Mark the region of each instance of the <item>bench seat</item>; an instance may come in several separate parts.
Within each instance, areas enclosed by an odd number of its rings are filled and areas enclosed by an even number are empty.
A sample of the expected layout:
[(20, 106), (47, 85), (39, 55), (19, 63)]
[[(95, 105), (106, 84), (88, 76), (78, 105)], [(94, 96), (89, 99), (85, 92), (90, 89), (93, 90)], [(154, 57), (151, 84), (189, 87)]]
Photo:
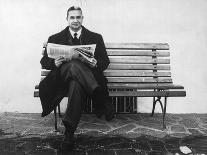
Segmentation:
[[(136, 97), (153, 97), (153, 103), (152, 116), (153, 116), (155, 108), (156, 103), (159, 102), (161, 106), (163, 115), (163, 128), (166, 128), (164, 121), (166, 112), (167, 100), (168, 97), (186, 97), (186, 92), (183, 86), (174, 84), (171, 77), (170, 56), (169, 45), (166, 43), (106, 43), (106, 48), (110, 61), (108, 68), (104, 71), (104, 75), (105, 75), (108, 81), (109, 95), (113, 98), (127, 97), (132, 98), (133, 102), (137, 102)], [(41, 81), (50, 71), (43, 68), (41, 72)], [(38, 86), (36, 84), (34, 93), (34, 97), (39, 97)], [(162, 96), (164, 99), (164, 105), (161, 100)], [(116, 101), (116, 105), (122, 103), (117, 103), (117, 98)], [(55, 116), (56, 114), (56, 108), (55, 110)], [(55, 127), (57, 128), (57, 124)]]

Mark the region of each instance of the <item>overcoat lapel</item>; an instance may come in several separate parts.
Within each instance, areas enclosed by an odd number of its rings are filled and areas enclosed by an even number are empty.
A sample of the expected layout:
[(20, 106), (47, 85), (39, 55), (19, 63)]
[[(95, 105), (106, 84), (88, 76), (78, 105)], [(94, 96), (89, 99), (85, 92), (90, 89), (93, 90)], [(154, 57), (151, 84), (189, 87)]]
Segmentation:
[(81, 45), (85, 45), (90, 44), (89, 42), (88, 33), (87, 35), (87, 30), (83, 25), (82, 28), (82, 32), (80, 38)]
[(73, 45), (72, 39), (73, 39), (71, 34), (69, 30), (69, 27), (67, 27), (68, 31), (67, 29), (67, 35), (66, 33), (67, 37), (64, 38), (67, 38), (66, 45)]
[(60, 40), (55, 40), (55, 43), (63, 45), (73, 45), (72, 41), (72, 37), (69, 30), (69, 29), (68, 25), (61, 33), (60, 31), (60, 37), (58, 39)]

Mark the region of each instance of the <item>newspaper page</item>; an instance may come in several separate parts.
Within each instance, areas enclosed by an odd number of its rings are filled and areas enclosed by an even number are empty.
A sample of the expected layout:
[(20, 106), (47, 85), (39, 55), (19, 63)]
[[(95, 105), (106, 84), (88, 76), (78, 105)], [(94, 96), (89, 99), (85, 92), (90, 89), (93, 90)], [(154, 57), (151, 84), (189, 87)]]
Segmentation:
[(58, 56), (62, 56), (67, 59), (67, 58), (71, 58), (72, 53), (75, 51), (77, 52), (88, 61), (91, 62), (94, 57), (95, 47), (96, 49), (96, 44), (84, 45), (75, 45), (71, 46), (67, 45), (63, 45), (51, 43), (48, 43), (47, 46), (47, 51), (48, 57), (53, 58), (57, 58)]

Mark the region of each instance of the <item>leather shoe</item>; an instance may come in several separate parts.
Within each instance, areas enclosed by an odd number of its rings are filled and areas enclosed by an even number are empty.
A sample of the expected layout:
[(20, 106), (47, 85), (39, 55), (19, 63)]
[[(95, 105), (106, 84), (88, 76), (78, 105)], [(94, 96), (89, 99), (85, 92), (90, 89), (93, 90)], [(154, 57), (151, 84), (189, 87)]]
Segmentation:
[(112, 112), (105, 115), (106, 122), (107, 121), (111, 121), (114, 117), (115, 119), (115, 115), (114, 112)]
[(63, 141), (60, 146), (60, 150), (65, 151), (69, 151), (73, 149), (74, 147), (74, 138), (73, 133), (69, 132), (71, 131), (66, 130), (64, 134), (64, 136), (65, 136)]
[(97, 118), (101, 118), (104, 114), (104, 111), (102, 110), (95, 110), (95, 114)]
[(73, 149), (74, 145), (74, 133), (75, 131), (70, 124), (65, 121), (62, 121), (65, 127), (64, 139), (60, 146), (60, 150), (65, 151), (69, 151)]
[(74, 146), (74, 141), (63, 141), (60, 146), (60, 150), (63, 151), (69, 151), (73, 150)]
[(105, 105), (105, 117), (106, 121), (111, 121), (114, 117), (115, 119), (115, 110), (113, 105), (111, 101), (109, 100), (107, 100), (104, 105)]
[(96, 113), (96, 117), (100, 119), (103, 115), (102, 113)]
[[(110, 121), (114, 118), (115, 118), (115, 115), (113, 111), (112, 111), (109, 113), (105, 114), (105, 120)], [(97, 112), (95, 113), (96, 117), (100, 119), (104, 114), (104, 111), (100, 111), (102, 112)]]

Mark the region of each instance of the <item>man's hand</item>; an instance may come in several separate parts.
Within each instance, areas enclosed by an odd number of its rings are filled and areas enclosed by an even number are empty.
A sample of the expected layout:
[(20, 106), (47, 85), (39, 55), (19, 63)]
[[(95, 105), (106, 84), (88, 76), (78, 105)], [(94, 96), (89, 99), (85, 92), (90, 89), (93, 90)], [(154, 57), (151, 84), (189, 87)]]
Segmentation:
[(92, 58), (92, 62), (87, 61), (86, 59), (77, 52), (75, 51), (74, 50), (71, 54), (70, 58), (65, 58), (62, 56), (57, 57), (55, 60), (55, 66), (58, 67), (64, 62), (67, 62), (73, 59), (77, 59), (88, 65), (92, 68), (96, 67), (97, 65), (97, 60), (94, 58)]
[(56, 58), (54, 62), (55, 62), (55, 66), (58, 67), (65, 61), (65, 58), (62, 56), (60, 56)]
[(92, 68), (97, 66), (97, 61), (94, 57), (92, 60), (92, 64), (91, 62), (90, 65)]
[(97, 65), (97, 60), (94, 58), (92, 58), (92, 62), (87, 61), (84, 57), (81, 56), (80, 59), (83, 63), (87, 64), (92, 68), (96, 67)]

